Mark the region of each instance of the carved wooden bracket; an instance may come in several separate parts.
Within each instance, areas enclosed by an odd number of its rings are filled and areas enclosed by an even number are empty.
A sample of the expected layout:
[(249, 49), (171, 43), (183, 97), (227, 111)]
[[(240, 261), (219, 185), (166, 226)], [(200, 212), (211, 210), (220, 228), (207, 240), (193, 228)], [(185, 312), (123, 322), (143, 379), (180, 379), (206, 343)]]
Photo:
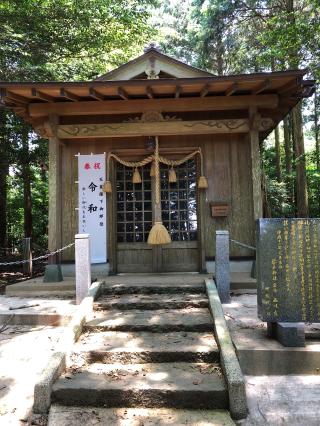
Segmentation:
[(259, 131), (259, 130), (261, 123), (261, 118), (260, 114), (256, 113), (250, 117), (250, 129), (253, 130)]
[[(226, 133), (248, 133), (250, 129), (248, 119), (209, 120), (186, 121), (167, 119), (164, 118), (162, 121), (155, 121), (149, 120), (141, 121), (141, 119), (128, 122), (119, 123), (97, 124), (62, 125), (58, 126), (57, 137), (64, 139), (77, 138), (131, 136), (170, 135), (184, 135), (203, 134)], [(260, 121), (260, 126), (258, 130), (264, 131), (273, 127), (273, 120), (267, 118)]]
[(168, 116), (170, 115), (163, 116), (163, 115), (160, 111), (154, 110), (149, 110), (151, 111), (144, 112), (140, 117), (130, 118), (129, 119), (124, 121), (125, 122), (138, 122), (142, 123), (151, 122), (175, 121), (179, 121), (183, 120), (174, 116)]

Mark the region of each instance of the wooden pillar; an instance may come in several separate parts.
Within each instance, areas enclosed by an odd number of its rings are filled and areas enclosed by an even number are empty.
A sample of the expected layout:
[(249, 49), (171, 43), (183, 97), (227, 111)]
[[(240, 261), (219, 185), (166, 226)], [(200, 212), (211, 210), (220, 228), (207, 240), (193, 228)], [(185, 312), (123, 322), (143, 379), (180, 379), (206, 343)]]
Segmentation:
[(251, 160), (252, 180), (252, 189), (253, 211), (253, 216), (254, 220), (261, 218), (263, 214), (262, 207), (261, 180), (261, 163), (259, 141), (259, 130), (260, 122), (261, 118), (258, 112), (256, 107), (250, 107), (249, 111), (250, 125), (249, 137), (250, 143)]
[(61, 184), (62, 186), (61, 177), (61, 144), (59, 139), (55, 135), (56, 126), (58, 121), (58, 117), (50, 117), (47, 128), (47, 133), (49, 137), (49, 224), (48, 247), (51, 252), (61, 247), (62, 241), (62, 191)]

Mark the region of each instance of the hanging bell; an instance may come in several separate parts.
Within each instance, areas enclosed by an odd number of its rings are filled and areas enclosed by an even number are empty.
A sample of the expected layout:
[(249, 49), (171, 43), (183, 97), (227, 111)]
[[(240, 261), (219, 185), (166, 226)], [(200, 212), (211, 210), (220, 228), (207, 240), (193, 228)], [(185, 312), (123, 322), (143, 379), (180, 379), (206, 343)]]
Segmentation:
[(175, 183), (177, 182), (177, 178), (176, 173), (173, 167), (169, 170), (169, 183)]
[(154, 177), (155, 175), (155, 166), (154, 162), (152, 162), (150, 170), (150, 177)]
[(141, 176), (138, 170), (138, 168), (135, 168), (135, 171), (134, 171), (132, 180), (133, 184), (140, 184), (142, 181)]
[(198, 182), (198, 188), (201, 189), (207, 189), (208, 187), (208, 182), (206, 177), (204, 176), (200, 176)]
[(112, 186), (110, 181), (108, 180), (104, 182), (102, 189), (103, 192), (108, 193), (112, 193)]

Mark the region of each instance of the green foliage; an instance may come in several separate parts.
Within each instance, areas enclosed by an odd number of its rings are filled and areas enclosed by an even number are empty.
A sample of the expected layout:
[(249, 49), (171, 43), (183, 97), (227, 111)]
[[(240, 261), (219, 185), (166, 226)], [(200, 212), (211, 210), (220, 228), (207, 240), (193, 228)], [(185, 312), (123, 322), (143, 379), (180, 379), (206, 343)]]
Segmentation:
[[(279, 182), (277, 180), (276, 174), (275, 159), (276, 155), (274, 147), (265, 147), (263, 151), (262, 161), (266, 178), (266, 190), (268, 202), (271, 210), (271, 217), (291, 217), (295, 215), (295, 211), (294, 207), (290, 201), (290, 195), (285, 181)], [(293, 175), (288, 177), (292, 179)]]
[[(40, 246), (45, 247), (47, 242), (48, 197), (48, 179), (47, 175), (48, 153), (48, 141), (37, 136), (26, 127), (22, 120), (10, 113), (7, 118), (7, 142), (10, 147), (9, 158), (10, 167), (8, 179), (8, 203), (7, 208), (8, 230), (8, 244), (16, 247), (24, 236), (24, 181), (25, 177), (23, 173), (26, 165), (30, 167), (31, 194), (32, 200), (33, 232), (33, 238), (35, 243)], [(26, 132), (27, 147), (24, 143), (24, 129)]]
[[(152, 38), (157, 38), (165, 52), (189, 63), (217, 74), (230, 74), (265, 71), (302, 67), (309, 67), (309, 75), (320, 82), (320, 0), (200, 0), (108, 0), (1, 0), (0, 5), (0, 80), (6, 81), (23, 80), (43, 81), (54, 80), (80, 80), (91, 79), (125, 62), (140, 53), (144, 44)], [(24, 223), (26, 178), (31, 180), (33, 232), (37, 245), (45, 247), (47, 231), (47, 171), (41, 169), (40, 164), (48, 165), (47, 142), (35, 136), (29, 128), (10, 113), (3, 114), (0, 129), (0, 162), (2, 173), (6, 173), (6, 165), (10, 164), (10, 175), (6, 177), (9, 190), (7, 212), (9, 238), (14, 245), (24, 236)], [(267, 195), (273, 216), (292, 216), (296, 215), (295, 196), (291, 189), (296, 178), (295, 159), (291, 176), (287, 176), (284, 169), (286, 161), (283, 145), (281, 149), (281, 158), (283, 182), (276, 181), (275, 150), (268, 143), (263, 150), (262, 160), (266, 179)], [(320, 216), (320, 167), (319, 128), (320, 102), (318, 97), (304, 104), (305, 134), (313, 148), (306, 156), (308, 187), (311, 215)]]
[[(125, 62), (141, 52), (143, 45), (155, 34), (148, 20), (152, 6), (156, 4), (155, 0), (3, 0), (0, 3), (0, 81), (11, 81), (86, 80), (91, 79)], [(4, 114), (2, 109), (1, 115), (0, 154), (0, 165), (9, 165), (10, 175), (6, 176), (8, 191), (2, 194), (2, 203), (7, 197), (7, 225), (1, 221), (0, 232), (5, 233), (7, 227), (8, 243), (16, 245), (26, 232), (26, 214), (29, 194), (31, 193), (31, 214), (33, 241), (39, 247), (46, 248), (48, 211), (48, 191), (47, 172), (40, 169), (40, 163), (48, 166), (48, 142), (37, 137), (27, 125), (12, 115), (9, 111)], [(0, 173), (7, 174), (6, 166), (1, 168)]]
[(152, 31), (148, 23), (148, 7), (153, 4), (155, 0), (8, 0), (2, 0), (0, 7), (0, 26), (2, 30), (0, 34), (0, 79), (4, 80), (25, 79), (39, 80), (58, 79), (68, 79), (73, 80), (86, 79), (103, 72), (127, 60), (138, 52), (143, 44), (151, 37)]
[[(188, 0), (177, 2), (167, 0), (161, 12), (161, 19), (165, 24), (159, 22), (160, 30), (166, 28), (166, 38), (161, 40), (162, 46), (166, 52), (182, 57), (185, 61), (215, 73), (231, 74), (302, 68), (309, 68), (308, 76), (320, 83), (320, 5), (318, 0)], [(291, 176), (287, 176), (283, 166), (287, 163), (283, 150), (281, 155), (283, 183), (277, 183), (275, 165), (275, 152), (265, 147), (263, 161), (272, 213), (274, 216), (296, 214), (296, 198), (291, 189), (299, 179), (294, 167), (301, 158), (295, 158), (292, 165), (293, 169)], [(310, 203), (310, 214), (320, 216), (320, 206), (316, 196), (318, 183), (317, 176), (320, 163), (319, 130), (320, 102), (312, 99), (304, 104), (304, 114), (303, 121), (309, 145), (316, 146), (312, 162), (310, 154), (306, 155), (308, 187)], [(293, 151), (293, 141), (291, 136), (290, 144)]]
[(320, 207), (320, 172), (312, 158), (315, 155), (313, 151), (309, 157), (307, 168), (308, 188), (310, 217), (319, 217)]

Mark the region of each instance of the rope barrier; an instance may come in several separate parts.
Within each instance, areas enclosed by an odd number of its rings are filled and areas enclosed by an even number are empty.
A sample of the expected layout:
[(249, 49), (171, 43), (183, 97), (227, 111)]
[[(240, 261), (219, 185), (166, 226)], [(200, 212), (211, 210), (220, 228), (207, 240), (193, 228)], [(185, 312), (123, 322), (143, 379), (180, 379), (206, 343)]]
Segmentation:
[(252, 246), (242, 243), (236, 240), (230, 239), (230, 241), (237, 245), (238, 245), (242, 247), (250, 249), (256, 251), (256, 248)]
[(31, 259), (17, 261), (9, 262), (4, 262), (0, 263), (0, 266), (17, 265), (28, 263), (32, 261), (32, 262), (48, 258), (49, 257), (59, 253), (75, 245), (75, 243), (74, 242), (67, 245), (62, 248), (56, 250), (56, 251), (48, 253), (44, 255)]

